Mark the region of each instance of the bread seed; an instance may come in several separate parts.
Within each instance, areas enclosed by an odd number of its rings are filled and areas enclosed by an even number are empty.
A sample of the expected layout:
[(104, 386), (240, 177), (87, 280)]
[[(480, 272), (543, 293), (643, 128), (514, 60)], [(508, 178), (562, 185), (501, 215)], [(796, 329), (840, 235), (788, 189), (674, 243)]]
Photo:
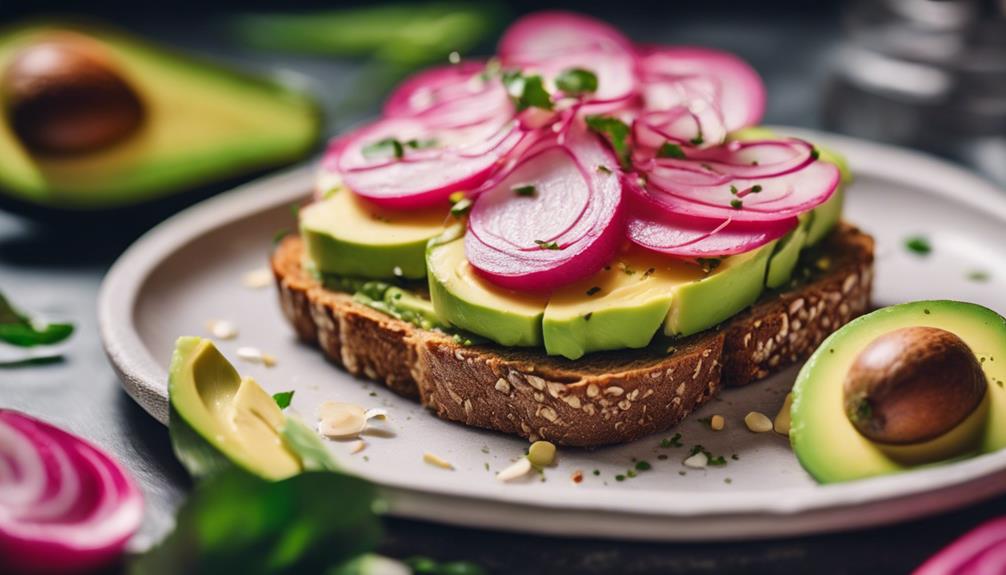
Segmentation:
[(596, 384), (592, 383), (587, 386), (586, 393), (588, 397), (596, 397), (600, 392), (599, 388)]
[(510, 390), (510, 386), (508, 382), (503, 378), (499, 378), (495, 385), (495, 389), (500, 392), (505, 394), (509, 394)]
[(540, 377), (533, 375), (526, 375), (525, 378), (530, 385), (535, 389), (540, 391), (545, 388), (545, 381)]

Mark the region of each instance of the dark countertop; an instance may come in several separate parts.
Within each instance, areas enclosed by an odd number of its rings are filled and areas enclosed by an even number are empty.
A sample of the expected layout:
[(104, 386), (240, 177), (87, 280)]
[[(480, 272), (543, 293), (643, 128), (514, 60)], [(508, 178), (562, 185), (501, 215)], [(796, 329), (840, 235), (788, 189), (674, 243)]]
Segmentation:
[[(134, 546), (141, 547), (160, 537), (170, 525), (174, 507), (183, 499), (190, 481), (171, 453), (167, 431), (126, 397), (104, 355), (96, 327), (95, 306), (101, 279), (116, 257), (147, 224), (142, 222), (128, 228), (34, 224), (30, 220), (0, 212), (0, 289), (21, 307), (74, 321), (78, 327), (62, 363), (0, 370), (0, 406), (23, 410), (87, 437), (113, 453), (134, 473), (143, 486), (148, 509), (144, 527)], [(984, 519), (1006, 513), (1006, 498), (927, 520), (867, 531), (768, 541), (699, 544), (657, 544), (553, 538), (441, 526), (420, 522), (389, 519), (383, 552), (398, 557), (420, 554), (445, 559), (468, 559), (494, 572), (659, 573), (905, 573), (934, 551)], [(734, 50), (750, 60), (763, 73), (770, 93), (767, 123), (817, 127), (817, 106), (841, 34), (834, 18), (824, 15), (813, 18), (740, 16), (673, 19), (669, 15), (650, 18), (627, 11), (610, 18), (640, 40), (706, 44)], [(246, 65), (268, 69), (281, 65), (304, 74), (321, 95), (330, 114), (338, 110), (339, 99), (352, 92), (361, 64), (312, 58), (291, 58), (239, 52), (204, 23), (168, 21), (157, 24), (131, 23), (129, 28)], [(330, 132), (343, 127), (360, 118), (359, 114), (332, 118)]]

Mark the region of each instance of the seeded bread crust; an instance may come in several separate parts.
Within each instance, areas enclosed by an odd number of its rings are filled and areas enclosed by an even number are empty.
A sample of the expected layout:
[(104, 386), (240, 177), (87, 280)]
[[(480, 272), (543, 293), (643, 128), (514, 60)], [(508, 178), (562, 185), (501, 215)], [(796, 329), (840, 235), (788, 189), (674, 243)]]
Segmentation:
[(671, 351), (666, 342), (643, 349), (595, 353), (575, 361), (545, 355), (541, 351), (488, 345), (463, 346), (441, 332), (423, 330), (354, 301), (350, 295), (327, 290), (301, 267), (303, 247), (300, 237), (288, 237), (275, 249), (271, 261), (282, 309), (301, 340), (318, 345), (330, 360), (357, 376), (383, 383), (398, 394), (417, 399), (441, 418), (522, 436), (530, 440), (545, 439), (562, 445), (592, 446), (624, 442), (671, 427), (718, 393), (722, 386), (741, 386), (763, 378), (808, 356), (828, 334), (869, 309), (873, 272), (873, 238), (844, 222), (823, 243), (819, 251), (829, 263), (828, 269), (792, 291), (766, 293), (757, 304), (718, 327), (673, 343)]

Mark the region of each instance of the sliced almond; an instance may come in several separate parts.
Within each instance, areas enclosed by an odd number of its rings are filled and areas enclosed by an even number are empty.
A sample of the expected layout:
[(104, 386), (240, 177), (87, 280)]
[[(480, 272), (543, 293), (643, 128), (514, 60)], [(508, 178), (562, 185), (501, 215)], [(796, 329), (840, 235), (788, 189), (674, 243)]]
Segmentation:
[(699, 451), (684, 460), (683, 464), (687, 467), (698, 469), (706, 468), (708, 464), (708, 457), (703, 451)]
[(238, 358), (246, 362), (259, 364), (263, 363), (263, 354), (258, 348), (245, 346), (247, 347), (240, 347), (235, 351)]
[(497, 481), (506, 482), (511, 481), (527, 475), (532, 469), (531, 461), (526, 457), (521, 457), (521, 458), (497, 474), (496, 477)]
[(242, 284), (246, 287), (252, 289), (261, 289), (267, 287), (273, 283), (274, 279), (272, 271), (268, 268), (264, 267), (249, 271), (242, 276)]
[(773, 429), (773, 422), (764, 413), (753, 411), (747, 414), (744, 419), (745, 423), (749, 430), (755, 433), (762, 433), (770, 431)]
[(232, 322), (225, 320), (211, 320), (206, 323), (206, 329), (211, 335), (213, 337), (220, 340), (230, 340), (236, 338), (238, 334), (237, 328)]
[(366, 411), (361, 407), (354, 404), (331, 401), (326, 401), (319, 407), (319, 419), (318, 430), (320, 434), (332, 438), (344, 438), (356, 436), (365, 429), (367, 424)]
[(360, 452), (367, 447), (367, 443), (362, 440), (358, 440), (353, 442), (350, 446), (350, 454), (355, 454)]
[(434, 454), (429, 452), (423, 453), (423, 461), (428, 464), (447, 470), (453, 470), (454, 466), (449, 462)]

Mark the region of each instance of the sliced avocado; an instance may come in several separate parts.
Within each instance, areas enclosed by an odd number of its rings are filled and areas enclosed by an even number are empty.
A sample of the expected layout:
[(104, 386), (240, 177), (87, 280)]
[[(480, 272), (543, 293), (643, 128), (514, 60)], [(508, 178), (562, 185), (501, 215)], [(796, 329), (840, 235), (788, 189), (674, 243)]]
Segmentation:
[(545, 310), (543, 322), (543, 334), (546, 351), (551, 355), (561, 355), (571, 359), (576, 359), (591, 351), (646, 347), (666, 319), (676, 290), (682, 285), (702, 280), (705, 275), (699, 266), (648, 252), (633, 246), (628, 248), (609, 265), (591, 277), (560, 289), (552, 295)]
[(427, 265), (429, 269), (429, 288), (432, 302), (438, 316), (442, 321), (492, 340), (505, 346), (538, 346), (542, 344), (542, 320), (548, 296), (518, 293), (498, 287), (478, 276), (466, 258), (463, 237), (464, 227), (455, 226), (447, 230), (440, 238), (431, 240), (427, 253)]
[(251, 378), (242, 378), (211, 341), (196, 337), (182, 337), (177, 341), (169, 372), (170, 432), (176, 454), (190, 472), (197, 476), (212, 474), (233, 464), (267, 479), (283, 479), (307, 469), (332, 468), (330, 456), (315, 434), (296, 420), (285, 416), (272, 397)]
[(343, 188), (330, 190), (328, 198), (300, 210), (300, 230), (305, 241), (308, 256), (319, 273), (382, 279), (397, 277), (417, 279), (426, 277), (426, 246), (429, 241), (443, 232), (445, 221), (449, 214), (449, 206), (407, 211), (393, 211), (379, 208)]
[[(803, 367), (793, 388), (790, 437), (794, 451), (803, 467), (820, 483), (829, 483), (852, 480), (907, 470), (916, 466), (992, 452), (1006, 448), (1006, 319), (993, 311), (975, 304), (951, 301), (920, 301), (883, 308), (853, 321), (826, 339)], [(938, 436), (912, 443), (893, 444), (874, 441), (861, 432), (847, 414), (845, 392), (850, 371), (864, 351), (880, 338), (906, 328), (934, 328), (948, 332), (960, 338), (974, 356), (987, 383), (982, 399), (965, 418)]]
[[(275, 82), (239, 73), (210, 63), (187, 57), (105, 28), (74, 25), (28, 25), (0, 31), (0, 72), (6, 87), (17, 84), (7, 73), (20, 56), (42, 44), (70, 45), (70, 53), (82, 44), (133, 90), (142, 107), (142, 117), (136, 129), (116, 129), (95, 142), (103, 145), (90, 150), (79, 148), (68, 154), (45, 154), (15, 132), (11, 116), (21, 112), (10, 110), (0, 118), (0, 194), (28, 206), (75, 210), (95, 210), (126, 206), (295, 161), (313, 148), (320, 130), (320, 111), (313, 100), (301, 92)], [(0, 99), (10, 108), (15, 99), (10, 92)], [(70, 83), (87, 73), (69, 72)]]
[(811, 213), (801, 214), (800, 221), (796, 228), (778, 240), (775, 250), (769, 262), (766, 278), (766, 287), (773, 289), (780, 288), (788, 283), (799, 260), (800, 253), (805, 244), (805, 239), (812, 220)]
[(707, 276), (697, 281), (681, 285), (676, 290), (664, 326), (665, 336), (685, 336), (694, 334), (717, 325), (735, 315), (757, 301), (764, 289), (768, 262), (774, 251), (776, 242), (772, 242), (753, 251), (706, 263), (708, 267), (716, 266)]

